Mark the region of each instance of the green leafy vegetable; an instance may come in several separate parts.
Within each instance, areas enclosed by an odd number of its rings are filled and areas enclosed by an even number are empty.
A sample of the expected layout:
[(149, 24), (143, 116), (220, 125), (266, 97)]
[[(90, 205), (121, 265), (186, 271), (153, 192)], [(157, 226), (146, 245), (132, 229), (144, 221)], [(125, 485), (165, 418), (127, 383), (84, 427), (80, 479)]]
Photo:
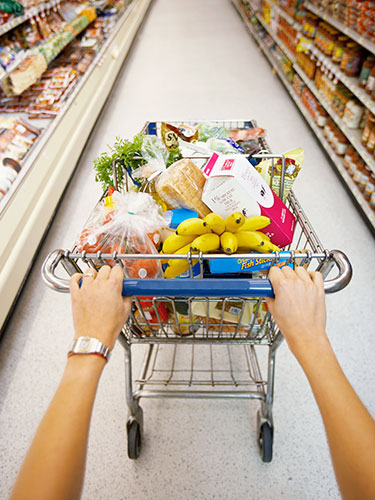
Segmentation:
[[(133, 138), (133, 141), (128, 140), (117, 137), (113, 146), (109, 146), (110, 153), (106, 152), (104, 153), (94, 161), (94, 169), (96, 173), (95, 180), (101, 183), (104, 191), (109, 187), (114, 185), (112, 164), (114, 159), (122, 160), (125, 167), (129, 167), (133, 170), (146, 162), (141, 155), (141, 149), (144, 135), (140, 133)], [(119, 189), (123, 188), (125, 174), (124, 173), (124, 167), (118, 164), (118, 161), (116, 166), (117, 180), (117, 184)]]

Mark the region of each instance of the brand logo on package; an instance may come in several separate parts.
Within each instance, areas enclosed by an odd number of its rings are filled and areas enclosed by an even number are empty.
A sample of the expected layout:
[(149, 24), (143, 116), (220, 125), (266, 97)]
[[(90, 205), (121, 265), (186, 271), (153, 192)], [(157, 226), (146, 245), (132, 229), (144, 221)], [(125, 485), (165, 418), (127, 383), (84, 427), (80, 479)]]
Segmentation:
[(214, 166), (219, 156), (215, 153), (213, 153), (213, 154), (205, 167), (203, 171), (204, 175), (207, 177), (209, 177)]
[(233, 159), (229, 159), (225, 160), (222, 166), (221, 171), (227, 171), (231, 170), (231, 169), (233, 165), (235, 160)]

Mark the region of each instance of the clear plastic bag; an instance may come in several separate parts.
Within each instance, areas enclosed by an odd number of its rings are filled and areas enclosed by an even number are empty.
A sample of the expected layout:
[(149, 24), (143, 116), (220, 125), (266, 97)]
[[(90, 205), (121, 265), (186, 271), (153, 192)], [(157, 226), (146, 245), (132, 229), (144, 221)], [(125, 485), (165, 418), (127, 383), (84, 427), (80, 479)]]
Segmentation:
[(179, 208), (188, 208), (196, 211), (200, 217), (205, 217), (210, 211), (206, 205), (202, 201), (203, 188), (206, 180), (203, 174), (194, 162), (188, 159), (183, 159), (176, 162), (157, 178), (155, 186), (157, 194), (166, 205), (168, 209)]
[[(122, 195), (115, 191), (112, 196), (108, 196), (96, 206), (80, 235), (77, 242), (77, 248), (79, 252), (95, 253), (100, 252), (104, 254), (117, 252), (119, 254), (158, 254), (154, 241), (155, 234), (168, 224), (160, 213), (158, 206), (149, 194), (143, 193), (130, 192)], [(132, 259), (95, 259), (94, 264), (98, 267), (105, 264), (112, 266), (119, 262), (123, 267), (125, 276), (132, 278), (159, 278), (163, 276), (160, 261), (155, 259)]]

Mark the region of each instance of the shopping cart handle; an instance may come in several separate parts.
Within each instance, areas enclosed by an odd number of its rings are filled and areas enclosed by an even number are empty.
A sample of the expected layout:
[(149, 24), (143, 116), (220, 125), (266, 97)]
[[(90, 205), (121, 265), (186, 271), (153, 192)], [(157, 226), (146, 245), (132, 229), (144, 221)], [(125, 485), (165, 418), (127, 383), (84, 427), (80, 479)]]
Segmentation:
[(270, 280), (260, 279), (234, 279), (218, 280), (194, 279), (177, 279), (173, 280), (165, 279), (124, 279), (122, 293), (123, 296), (147, 296), (158, 297), (162, 296), (185, 297), (274, 297), (273, 289)]
[[(141, 280), (131, 279), (125, 279), (123, 285), (123, 296), (169, 296), (184, 297), (188, 296), (195, 297), (221, 297), (225, 296), (250, 297), (274, 297), (272, 285), (268, 279), (227, 279), (223, 280), (201, 279), (145, 279)], [(47, 285), (58, 292), (69, 292), (69, 280), (56, 276), (55, 271), (60, 263), (70, 275), (81, 271), (75, 262), (67, 258), (69, 253), (62, 250), (55, 250), (48, 255), (42, 266), (42, 276)], [(322, 260), (324, 266), (336, 266), (339, 274), (334, 278), (324, 282), (325, 293), (333, 293), (345, 288), (352, 278), (352, 266), (344, 253), (338, 250), (332, 250), (329, 254), (329, 259)]]

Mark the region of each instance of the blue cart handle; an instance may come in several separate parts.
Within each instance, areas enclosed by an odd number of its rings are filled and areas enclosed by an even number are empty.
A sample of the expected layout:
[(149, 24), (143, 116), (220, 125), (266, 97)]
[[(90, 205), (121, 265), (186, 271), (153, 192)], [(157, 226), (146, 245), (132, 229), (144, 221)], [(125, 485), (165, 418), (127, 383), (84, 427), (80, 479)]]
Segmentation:
[(149, 296), (158, 297), (162, 296), (175, 297), (274, 297), (273, 289), (270, 281), (263, 279), (230, 279), (220, 280), (198, 279), (124, 279), (122, 293), (123, 296)]
[[(124, 279), (122, 296), (148, 296), (159, 297), (163, 296), (180, 297), (273, 297), (274, 293), (271, 283), (268, 279), (229, 279), (219, 280), (195, 279)], [(42, 277), (49, 287), (60, 292), (69, 292), (69, 280), (58, 277), (55, 273), (56, 268), (60, 262), (69, 275), (81, 271), (73, 261), (65, 258), (66, 253), (62, 250), (55, 250), (48, 255), (42, 266)], [(329, 260), (324, 262), (321, 270), (328, 271), (331, 265), (336, 265), (339, 274), (334, 278), (324, 282), (325, 293), (331, 293), (341, 290), (350, 282), (352, 275), (352, 266), (344, 253), (338, 250), (332, 250), (329, 254)]]

